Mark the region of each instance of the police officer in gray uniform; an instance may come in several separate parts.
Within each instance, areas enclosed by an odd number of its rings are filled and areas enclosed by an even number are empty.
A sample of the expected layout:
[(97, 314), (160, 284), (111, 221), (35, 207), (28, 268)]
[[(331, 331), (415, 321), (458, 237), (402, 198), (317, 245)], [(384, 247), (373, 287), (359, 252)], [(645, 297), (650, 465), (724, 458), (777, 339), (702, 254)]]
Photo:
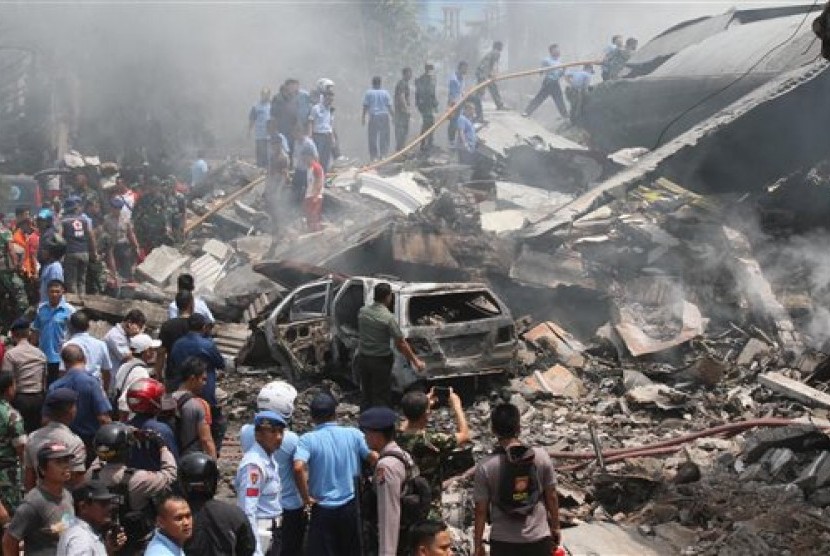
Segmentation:
[(275, 411), (261, 411), (254, 417), (255, 437), (256, 443), (246, 452), (239, 465), (236, 478), (237, 503), (246, 515), (257, 538), (256, 556), (277, 556), (281, 555), (282, 533), (282, 509), (280, 500), (281, 486), (276, 459), (277, 451), (282, 443), (284, 430), (287, 424), (283, 416)]
[(373, 482), (377, 498), (378, 536), (378, 556), (396, 556), (399, 552), (399, 545), (404, 548), (406, 539), (401, 537), (401, 496), (407, 472), (406, 466), (400, 457), (412, 467), (414, 464), (410, 455), (402, 450), (395, 441), (395, 435), (397, 416), (393, 410), (385, 407), (373, 407), (363, 412), (359, 418), (359, 425), (365, 436), (367, 444), (371, 450), (376, 451), (379, 455), (374, 474)]

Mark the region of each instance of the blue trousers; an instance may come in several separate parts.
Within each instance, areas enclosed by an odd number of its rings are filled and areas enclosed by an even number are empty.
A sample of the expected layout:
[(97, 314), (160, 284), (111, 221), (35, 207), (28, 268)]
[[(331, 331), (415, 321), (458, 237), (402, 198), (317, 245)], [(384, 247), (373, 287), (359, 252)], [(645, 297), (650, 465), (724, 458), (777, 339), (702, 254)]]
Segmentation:
[(390, 118), (388, 113), (369, 116), (368, 124), (368, 131), (369, 153), (372, 160), (383, 158), (388, 154), (390, 142)]

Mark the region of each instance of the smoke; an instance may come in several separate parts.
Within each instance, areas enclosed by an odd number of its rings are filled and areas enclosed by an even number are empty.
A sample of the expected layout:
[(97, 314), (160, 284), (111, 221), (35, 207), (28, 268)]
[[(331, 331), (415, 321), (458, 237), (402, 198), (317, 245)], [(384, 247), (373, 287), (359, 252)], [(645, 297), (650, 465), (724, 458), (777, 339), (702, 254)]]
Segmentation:
[[(361, 97), (373, 74), (383, 75), (386, 88), (393, 88), (399, 66), (410, 65), (417, 73), (426, 58), (443, 68), (439, 76), (446, 76), (470, 41), (450, 41), (434, 35), (424, 41), (410, 24), (431, 2), (345, 2), (151, 1), (124, 0), (104, 2), (3, 3), (0, 7), (0, 47), (19, 44), (37, 53), (35, 66), (47, 77), (45, 94), (56, 110), (56, 117), (71, 120), (69, 146), (112, 158), (143, 149), (172, 158), (188, 156), (198, 147), (208, 147), (214, 156), (250, 154), (251, 147), (246, 137), (247, 113), (264, 86), (275, 92), (286, 77), (298, 77), (305, 88), (312, 88), (318, 77), (329, 77), (336, 82), (339, 134), (346, 154), (364, 157), (366, 141), (359, 120)], [(497, 38), (505, 41), (508, 53), (501, 68), (515, 70), (536, 66), (551, 41), (562, 42), (565, 59), (598, 55), (613, 33), (640, 37), (641, 43), (668, 26), (688, 18), (725, 11), (729, 5), (722, 2), (644, 4), (629, 2), (581, 3), (493, 2), (500, 15), (485, 31), (476, 35), (464, 56), (478, 56)], [(538, 86), (534, 79), (508, 88), (517, 104), (523, 102), (521, 90)], [(477, 13), (472, 2), (463, 13)]]

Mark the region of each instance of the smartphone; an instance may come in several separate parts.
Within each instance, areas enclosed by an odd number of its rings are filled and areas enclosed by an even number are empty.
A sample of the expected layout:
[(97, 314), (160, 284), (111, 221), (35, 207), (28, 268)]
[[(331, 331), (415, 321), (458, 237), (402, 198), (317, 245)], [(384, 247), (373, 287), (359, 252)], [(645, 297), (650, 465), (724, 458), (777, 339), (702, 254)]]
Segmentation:
[(449, 401), (449, 396), (451, 392), (451, 387), (435, 386), (433, 388), (433, 392), (436, 397), (437, 406), (441, 407), (443, 406), (447, 406)]

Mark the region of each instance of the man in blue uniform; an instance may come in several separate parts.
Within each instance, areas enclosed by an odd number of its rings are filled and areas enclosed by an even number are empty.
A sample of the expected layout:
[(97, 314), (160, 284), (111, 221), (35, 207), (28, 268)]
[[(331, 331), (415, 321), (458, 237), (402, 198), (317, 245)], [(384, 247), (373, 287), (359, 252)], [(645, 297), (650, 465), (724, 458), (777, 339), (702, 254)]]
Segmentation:
[(337, 403), (333, 396), (326, 392), (321, 392), (314, 397), (310, 405), (311, 416), (315, 426), (313, 430), (301, 436), (294, 458), (294, 471), (298, 489), (306, 506), (312, 508), (309, 529), (308, 553), (317, 556), (361, 556), (360, 541), (360, 525), (355, 494), (355, 478), (359, 476), (362, 462), (367, 462), (373, 466), (377, 461), (377, 454), (370, 450), (362, 433), (357, 428), (340, 426), (335, 421)]
[(388, 153), (390, 141), (390, 115), (394, 115), (391, 96), (388, 91), (381, 89), (381, 77), (375, 75), (372, 79), (372, 88), (365, 92), (363, 102), (362, 125), (366, 125), (368, 116), (368, 135), (370, 159), (373, 161), (385, 158)]
[(271, 117), (271, 93), (269, 88), (262, 88), (260, 101), (252, 107), (249, 116), (249, 126), (248, 133), (254, 132), (256, 161), (257, 167), (266, 168), (268, 161), (268, 122)]
[(282, 523), (282, 508), (280, 502), (281, 487), (275, 455), (282, 442), (286, 422), (281, 414), (271, 411), (263, 411), (256, 415), (254, 421), (256, 442), (243, 456), (236, 475), (236, 487), (238, 504), (247, 517), (257, 538), (256, 556), (277, 556), (281, 555)]

